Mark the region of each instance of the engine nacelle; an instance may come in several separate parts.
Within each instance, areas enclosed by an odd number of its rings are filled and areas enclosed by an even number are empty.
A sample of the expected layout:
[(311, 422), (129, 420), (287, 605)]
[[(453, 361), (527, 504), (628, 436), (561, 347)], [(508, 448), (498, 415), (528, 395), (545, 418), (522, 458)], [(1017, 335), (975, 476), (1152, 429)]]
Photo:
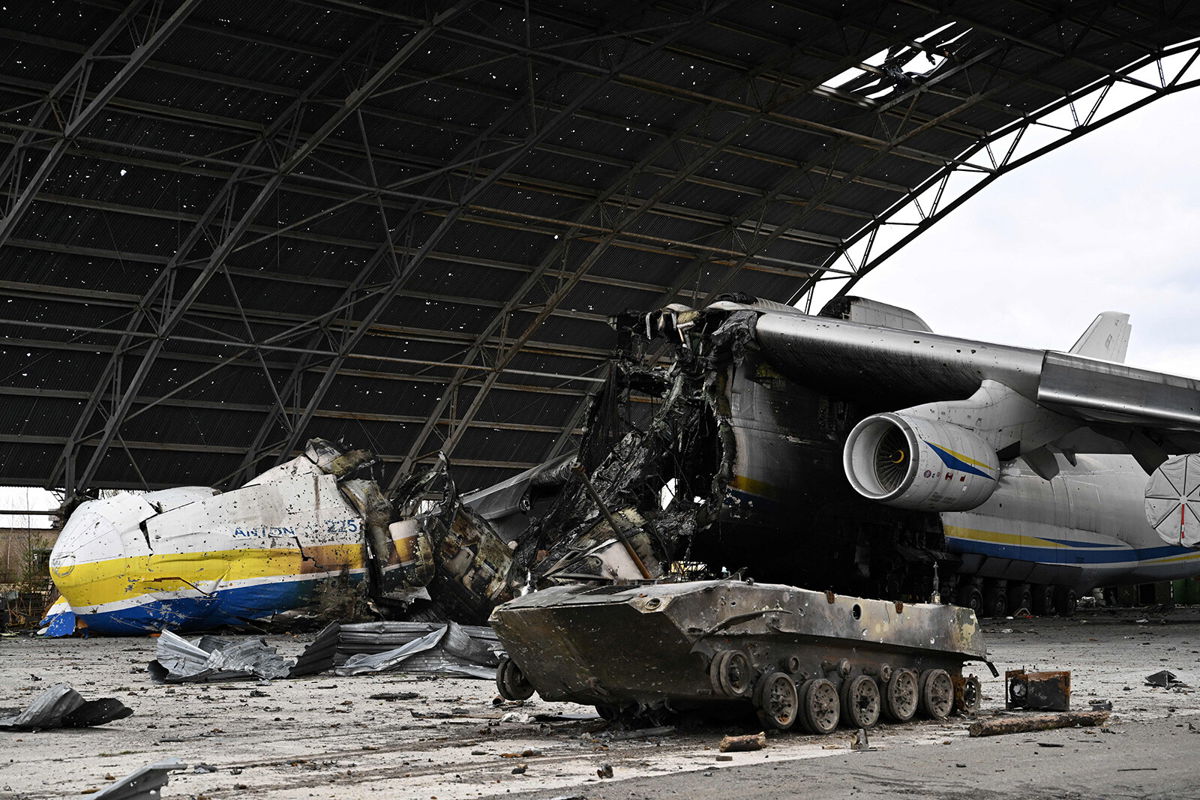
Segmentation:
[(845, 472), (853, 488), (863, 496), (890, 506), (924, 511), (959, 511), (972, 509), (985, 502), (996, 488), (999, 475), (999, 462), (995, 450), (976, 434), (959, 426), (898, 413), (884, 413), (865, 418), (854, 427), (846, 443), (843, 456)]

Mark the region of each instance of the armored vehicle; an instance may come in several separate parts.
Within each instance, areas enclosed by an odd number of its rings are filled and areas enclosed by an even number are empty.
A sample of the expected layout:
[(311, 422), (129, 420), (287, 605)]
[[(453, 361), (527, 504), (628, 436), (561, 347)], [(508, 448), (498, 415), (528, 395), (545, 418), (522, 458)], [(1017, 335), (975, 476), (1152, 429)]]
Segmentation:
[(992, 669), (973, 610), (938, 604), (910, 604), (837, 595), (788, 586), (729, 580), (594, 586), (582, 584), (552, 587), (523, 596), (495, 608), (490, 621), (507, 652), (498, 669), (497, 684), (503, 697), (524, 700), (536, 690), (543, 699), (595, 705), (603, 717), (657, 717), (675, 712), (724, 717), (754, 711), (765, 726), (782, 730), (797, 725), (810, 733), (829, 733), (839, 726), (872, 727), (881, 717), (901, 723), (919, 714), (941, 720), (957, 710), (973, 710), (979, 706), (979, 679), (963, 675), (964, 662), (981, 661)]

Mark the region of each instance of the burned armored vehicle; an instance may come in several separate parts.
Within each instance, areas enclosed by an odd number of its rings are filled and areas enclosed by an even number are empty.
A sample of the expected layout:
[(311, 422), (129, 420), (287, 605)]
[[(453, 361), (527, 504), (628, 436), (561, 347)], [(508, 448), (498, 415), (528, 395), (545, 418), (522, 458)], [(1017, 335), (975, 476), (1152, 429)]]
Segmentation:
[(582, 584), (544, 589), (509, 602), (494, 610), (491, 622), (507, 652), (497, 672), (498, 689), (507, 699), (525, 699), (535, 690), (545, 699), (595, 705), (605, 718), (651, 718), (689, 712), (729, 718), (753, 709), (763, 725), (783, 731), (796, 725), (810, 733), (829, 733), (840, 725), (868, 729), (882, 717), (904, 723), (918, 714), (942, 720), (954, 711), (974, 711), (979, 703), (979, 679), (961, 674), (965, 661), (989, 662), (974, 613), (961, 607), (871, 600), (741, 580), (719, 580), (600, 586)]

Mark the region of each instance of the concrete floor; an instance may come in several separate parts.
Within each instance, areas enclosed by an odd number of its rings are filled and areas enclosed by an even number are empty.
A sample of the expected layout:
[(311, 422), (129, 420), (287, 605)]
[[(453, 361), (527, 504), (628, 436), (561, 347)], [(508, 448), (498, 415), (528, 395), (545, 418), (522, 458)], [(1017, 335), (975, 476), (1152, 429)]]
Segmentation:
[[(136, 715), (101, 728), (37, 733), (0, 732), (0, 798), (81, 797), (150, 762), (177, 757), (190, 766), (170, 779), (164, 798), (414, 798), (446, 800), (487, 797), (600, 798), (721, 796), (726, 799), (782, 797), (1012, 797), (1200, 797), (1200, 694), (1143, 686), (1143, 676), (1167, 667), (1189, 684), (1200, 686), (1200, 609), (1163, 613), (1097, 611), (1071, 619), (994, 620), (983, 627), (998, 668), (1072, 669), (1075, 708), (1084, 709), (1093, 696), (1113, 701), (1115, 719), (1104, 729), (1077, 729), (969, 740), (964, 719), (881, 727), (872, 732), (873, 752), (851, 752), (849, 731), (819, 738), (791, 733), (772, 737), (766, 749), (717, 763), (717, 742), (734, 728), (712, 727), (647, 738), (609, 731), (596, 719), (537, 721), (535, 714), (589, 714), (589, 708), (533, 700), (524, 704), (500, 703), (491, 682), (394, 674), (345, 678), (324, 676), (259, 685), (253, 683), (165, 686), (152, 684), (144, 668), (154, 651), (154, 639), (41, 640), (24, 637), (0, 638), (0, 706), (24, 706), (35, 693), (56, 682), (69, 682), (86, 697), (117, 696), (134, 709)], [(980, 666), (986, 712), (1003, 706), (1003, 684)], [(272, 637), (284, 654), (297, 653), (309, 636)], [(418, 692), (417, 701), (370, 699), (373, 693)], [(610, 764), (615, 777), (601, 780), (595, 770)], [(216, 769), (198, 774), (199, 763)]]

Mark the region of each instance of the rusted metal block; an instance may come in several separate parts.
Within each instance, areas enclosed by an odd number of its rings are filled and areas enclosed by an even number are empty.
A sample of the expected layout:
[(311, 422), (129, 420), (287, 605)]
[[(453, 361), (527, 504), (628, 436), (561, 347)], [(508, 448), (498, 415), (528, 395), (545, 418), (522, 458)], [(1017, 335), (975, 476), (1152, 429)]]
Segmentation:
[(1058, 671), (1028, 672), (1023, 669), (1005, 671), (1006, 695), (1006, 708), (1010, 710), (1016, 709), (1056, 711), (1070, 711), (1070, 671)]

